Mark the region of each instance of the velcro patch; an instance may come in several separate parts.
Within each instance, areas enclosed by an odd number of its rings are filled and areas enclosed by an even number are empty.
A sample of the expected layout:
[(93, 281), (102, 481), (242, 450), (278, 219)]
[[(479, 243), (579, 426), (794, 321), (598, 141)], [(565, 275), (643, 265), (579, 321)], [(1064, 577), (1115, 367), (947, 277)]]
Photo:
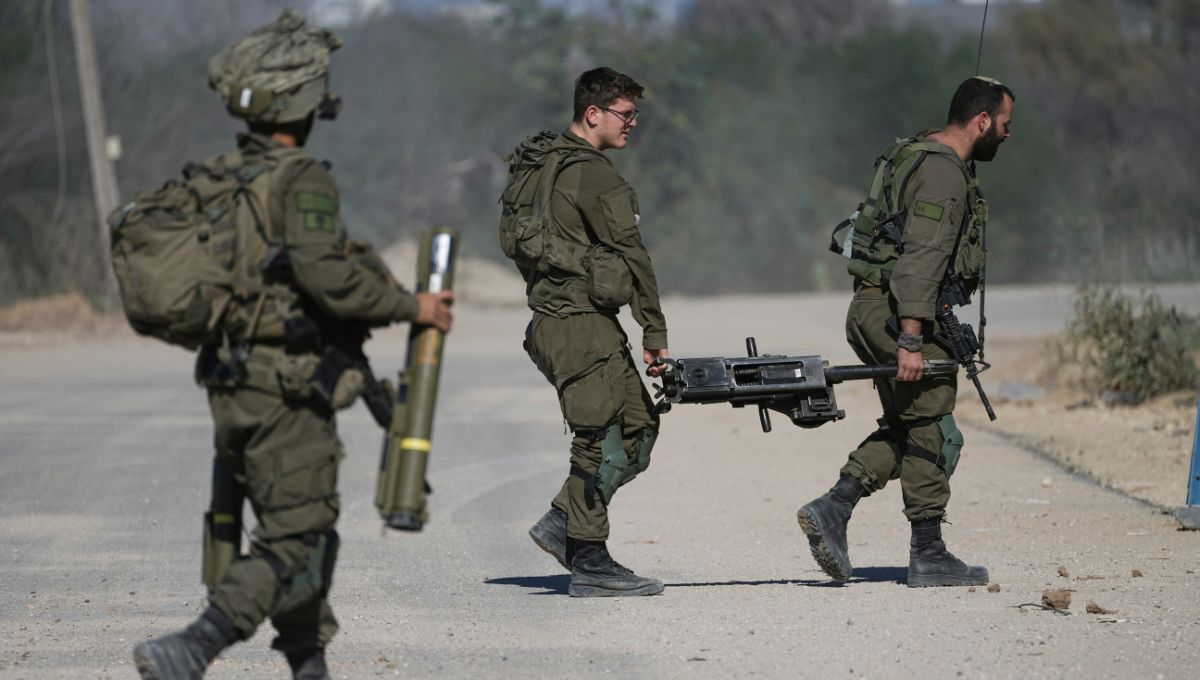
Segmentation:
[(305, 229), (312, 231), (323, 231), (331, 233), (335, 231), (335, 221), (333, 215), (329, 213), (317, 212), (303, 212), (304, 223)]
[(333, 232), (335, 228), (335, 205), (333, 196), (324, 193), (308, 192), (301, 191), (296, 193), (297, 208), (303, 216), (304, 226), (306, 230)]
[(944, 207), (933, 203), (922, 201), (918, 201), (912, 211), (915, 216), (927, 218), (936, 221), (941, 221), (944, 214)]
[(333, 197), (328, 194), (302, 191), (296, 193), (297, 199), (297, 207), (300, 212), (318, 212), (327, 213), (331, 215), (335, 212), (334, 201)]

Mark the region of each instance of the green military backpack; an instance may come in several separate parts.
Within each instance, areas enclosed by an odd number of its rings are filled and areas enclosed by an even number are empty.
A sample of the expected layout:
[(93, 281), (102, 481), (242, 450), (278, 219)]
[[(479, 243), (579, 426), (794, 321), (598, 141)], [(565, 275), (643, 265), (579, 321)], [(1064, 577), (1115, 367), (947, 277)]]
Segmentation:
[[(875, 286), (885, 286), (903, 249), (903, 232), (906, 215), (901, 204), (909, 179), (929, 154), (948, 154), (948, 149), (944, 145), (920, 141), (915, 137), (898, 140), (886, 147), (876, 162), (874, 175), (867, 197), (850, 216), (835, 227), (831, 236), (830, 250), (848, 258), (847, 271), (858, 279)], [(968, 295), (976, 289), (982, 279), (985, 262), (985, 235), (987, 216), (987, 205), (981, 194), (975, 174), (954, 155), (955, 162), (962, 168), (968, 187), (967, 216), (960, 229), (955, 251), (950, 263), (951, 271), (964, 285)], [(850, 227), (843, 239), (838, 235)]]
[[(139, 193), (130, 203), (113, 211), (107, 218), (111, 231), (111, 258), (126, 318), (135, 331), (191, 350), (216, 339), (241, 301), (264, 299), (260, 263), (269, 241), (266, 205), (274, 159), (260, 165), (242, 164), (238, 151), (198, 163), (189, 163), (183, 170), (183, 181), (171, 180), (160, 188)], [(257, 304), (250, 335), (261, 322), (263, 304)], [(253, 264), (243, 261), (255, 257)]]
[(508, 167), (508, 177), (500, 199), (502, 210), (498, 236), (501, 249), (505, 256), (513, 260), (524, 273), (544, 272), (553, 266), (569, 271), (578, 270), (582, 253), (558, 237), (553, 230), (553, 220), (550, 207), (554, 184), (560, 172), (569, 164), (582, 159), (581, 154), (556, 147), (554, 143), (560, 135), (549, 131), (542, 131), (522, 141), (513, 152), (502, 158)]

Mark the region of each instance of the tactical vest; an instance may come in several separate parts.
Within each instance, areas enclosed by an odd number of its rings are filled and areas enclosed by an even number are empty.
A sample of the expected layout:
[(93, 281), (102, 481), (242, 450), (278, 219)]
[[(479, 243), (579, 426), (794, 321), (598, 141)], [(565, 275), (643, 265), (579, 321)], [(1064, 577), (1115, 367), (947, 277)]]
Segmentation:
[[(885, 287), (903, 250), (903, 232), (907, 216), (902, 204), (908, 181), (930, 153), (949, 156), (962, 171), (968, 188), (966, 208), (948, 270), (965, 284), (968, 295), (974, 291), (982, 279), (985, 263), (985, 239), (987, 216), (987, 204), (980, 191), (973, 169), (964, 164), (952, 150), (942, 144), (919, 141), (917, 136), (898, 140), (886, 147), (875, 163), (875, 172), (867, 197), (853, 214), (834, 228), (829, 249), (848, 258), (847, 270), (856, 279), (869, 285)], [(851, 228), (842, 240), (837, 235), (847, 227)]]
[(546, 130), (522, 141), (514, 151), (503, 159), (508, 166), (508, 178), (500, 200), (502, 208), (498, 237), (502, 252), (516, 263), (526, 282), (531, 307), (534, 285), (540, 276), (549, 274), (559, 278), (578, 279), (579, 285), (571, 287), (574, 306), (580, 309), (613, 310), (627, 304), (634, 294), (632, 274), (624, 260), (619, 254), (593, 237), (593, 242), (585, 244), (576, 242), (561, 235), (555, 224), (551, 208), (555, 182), (563, 170), (573, 164), (595, 159), (599, 151), (562, 142), (560, 135)]
[(183, 181), (171, 180), (158, 189), (143, 192), (108, 217), (112, 236), (111, 255), (125, 313), (134, 330), (189, 349), (218, 342), (284, 339), (285, 322), (300, 315), (297, 296), (278, 269), (286, 260), (282, 229), (273, 227), (267, 204), (279, 166), (301, 158), (299, 149), (277, 149), (247, 164), (238, 150), (183, 167)]

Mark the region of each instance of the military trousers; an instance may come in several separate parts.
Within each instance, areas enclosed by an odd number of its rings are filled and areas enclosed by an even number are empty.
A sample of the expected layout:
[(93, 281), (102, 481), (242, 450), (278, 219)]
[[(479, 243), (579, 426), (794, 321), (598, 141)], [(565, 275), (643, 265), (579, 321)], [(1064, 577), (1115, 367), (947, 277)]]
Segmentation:
[(336, 535), (332, 533), (340, 508), (336, 487), (338, 464), (344, 456), (331, 411), (283, 398), (271, 364), (275, 353), (255, 348), (249, 366), (249, 382), (233, 387), (209, 387), (209, 403), (215, 426), (215, 453), (238, 480), (257, 520), (249, 553), (231, 564), (210, 596), (210, 604), (225, 614), (242, 637), (248, 638), (269, 617), (278, 634), (272, 646), (283, 652), (326, 646), (339, 628), (327, 599), (336, 553)]
[(536, 312), (526, 331), (525, 347), (534, 363), (556, 390), (563, 418), (573, 434), (570, 449), (570, 471), (551, 504), (567, 514), (567, 536), (578, 540), (605, 541), (609, 534), (608, 507), (594, 486), (602, 461), (601, 440), (612, 425), (620, 428), (622, 449), (628, 458), (635, 458), (639, 440), (648, 429), (658, 431), (658, 418), (653, 411), (653, 402), (642, 382), (625, 335), (614, 315), (595, 313), (574, 314), (561, 318)]
[[(878, 426), (851, 454), (841, 473), (858, 479), (867, 495), (885, 487), (889, 480), (899, 478), (902, 488), (905, 515), (912, 522), (943, 516), (950, 497), (949, 477), (943, 468), (919, 453), (939, 454), (947, 443), (939, 421), (954, 411), (958, 379), (951, 375), (925, 378), (915, 382), (901, 382), (891, 378), (874, 380), (883, 413)], [(857, 291), (848, 309), (846, 324), (847, 339), (860, 360), (866, 364), (894, 364), (897, 360), (897, 340), (886, 328), (893, 311), (887, 291), (868, 287)], [(947, 359), (949, 354), (928, 339), (921, 348), (924, 360)]]

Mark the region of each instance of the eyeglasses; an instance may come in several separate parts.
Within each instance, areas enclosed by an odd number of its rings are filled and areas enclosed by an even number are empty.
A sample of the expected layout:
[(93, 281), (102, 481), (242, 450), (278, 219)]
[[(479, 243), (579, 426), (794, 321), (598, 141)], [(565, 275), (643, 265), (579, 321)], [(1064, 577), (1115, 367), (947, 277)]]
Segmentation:
[(622, 119), (625, 125), (630, 125), (635, 121), (640, 113), (640, 111), (636, 108), (632, 110), (623, 112), (606, 107), (598, 107), (603, 110), (613, 114)]

